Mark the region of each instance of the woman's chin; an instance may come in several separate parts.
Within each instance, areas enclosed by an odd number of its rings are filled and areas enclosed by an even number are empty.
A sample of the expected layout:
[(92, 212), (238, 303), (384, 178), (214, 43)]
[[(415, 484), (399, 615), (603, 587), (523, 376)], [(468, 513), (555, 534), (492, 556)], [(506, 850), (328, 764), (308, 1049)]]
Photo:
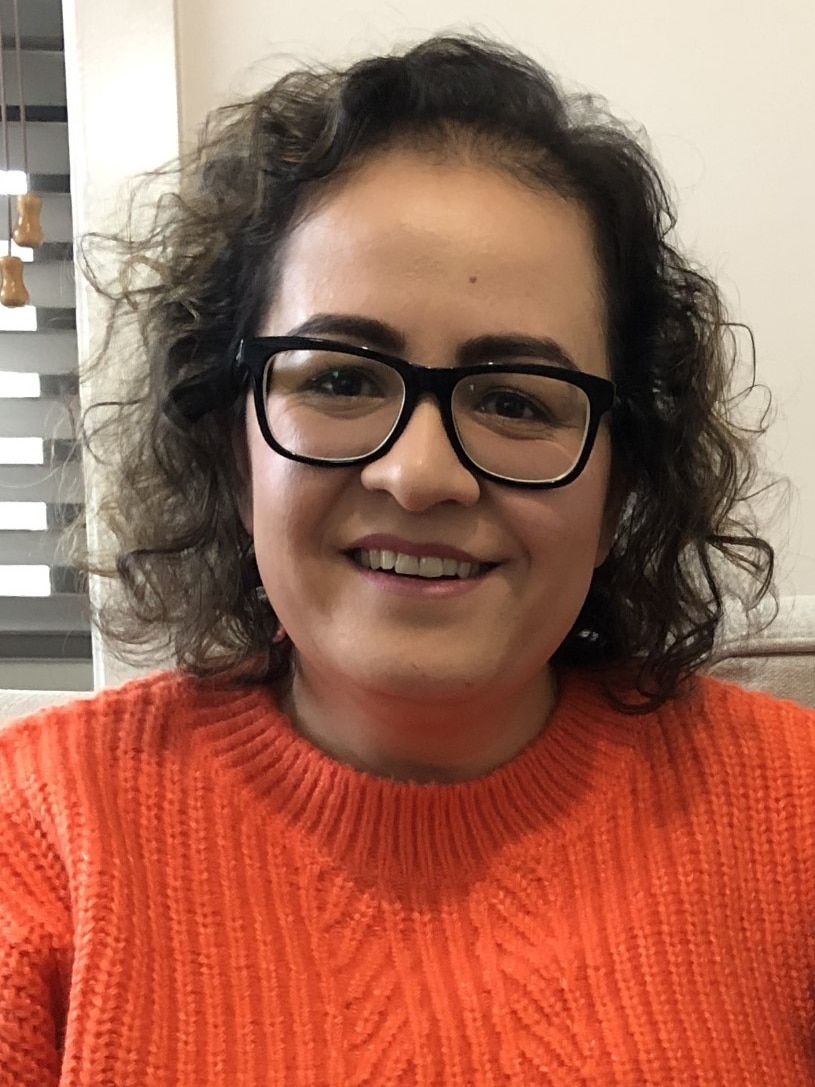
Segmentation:
[[(390, 702), (427, 703), (428, 708), (458, 702), (463, 705), (490, 701), (526, 686), (537, 687), (547, 673), (546, 664), (523, 681), (507, 661), (496, 657), (455, 655), (451, 653), (422, 657), (415, 654), (409, 659), (370, 653), (343, 662), (340, 673), (343, 690), (357, 690), (363, 697)], [(339, 680), (332, 686), (339, 688)]]

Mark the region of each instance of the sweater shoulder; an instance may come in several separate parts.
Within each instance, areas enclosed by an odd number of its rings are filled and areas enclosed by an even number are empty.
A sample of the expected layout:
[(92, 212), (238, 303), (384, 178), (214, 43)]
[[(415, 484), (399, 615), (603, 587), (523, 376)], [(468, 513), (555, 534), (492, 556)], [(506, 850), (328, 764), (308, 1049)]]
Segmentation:
[(0, 803), (20, 787), (26, 791), (59, 790), (59, 782), (91, 773), (101, 781), (100, 775), (114, 780), (123, 771), (130, 773), (151, 759), (183, 758), (198, 725), (239, 713), (244, 703), (258, 697), (248, 690), (232, 687), (222, 681), (197, 679), (173, 670), (136, 678), (119, 687), (106, 689), (93, 695), (50, 707), (0, 728)]
[(749, 690), (711, 676), (704, 676), (697, 680), (694, 695), (699, 701), (704, 719), (712, 725), (718, 725), (720, 732), (731, 737), (732, 742), (780, 744), (802, 752), (815, 751), (815, 709), (805, 707), (793, 701), (780, 699), (761, 691)]
[(811, 806), (815, 796), (815, 710), (756, 691), (750, 691), (712, 677), (699, 677), (686, 694), (663, 707), (649, 747), (649, 759), (668, 776), (678, 775), (688, 781), (705, 781), (712, 790), (732, 798), (733, 789), (751, 797), (751, 805), (795, 812), (811, 821)]
[(14, 720), (0, 728), (0, 752), (19, 750), (30, 745), (46, 745), (70, 733), (76, 735), (107, 722), (127, 720), (135, 711), (141, 716), (169, 709), (191, 682), (177, 673), (168, 671), (142, 676), (119, 686), (85, 694), (78, 692), (74, 699), (40, 709), (32, 713)]

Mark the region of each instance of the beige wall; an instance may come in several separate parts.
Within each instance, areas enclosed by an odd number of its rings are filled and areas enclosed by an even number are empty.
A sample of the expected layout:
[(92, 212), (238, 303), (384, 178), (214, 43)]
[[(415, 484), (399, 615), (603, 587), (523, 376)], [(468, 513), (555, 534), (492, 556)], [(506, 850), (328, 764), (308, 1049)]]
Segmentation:
[[(177, 72), (182, 134), (188, 139), (211, 107), (263, 84), (297, 58), (342, 59), (416, 39), (436, 29), (477, 27), (527, 49), (567, 80), (604, 93), (618, 112), (643, 122), (673, 183), (680, 207), (680, 237), (721, 280), (735, 318), (751, 324), (758, 344), (758, 375), (774, 392), (777, 416), (768, 445), (769, 464), (792, 479), (792, 495), (768, 529), (781, 554), (782, 591), (815, 593), (815, 428), (815, 325), (813, 321), (815, 230), (811, 179), (815, 170), (815, 4), (810, 0), (685, 0), (681, 5), (661, 0), (443, 0), (383, 3), (379, 0), (300, 0), (294, 5), (261, 0), (176, 0), (178, 63)], [(66, 0), (86, 18), (101, 19), (118, 64), (131, 53), (150, 79), (168, 36), (166, 22), (150, 20), (141, 9), (173, 6), (171, 0), (134, 5), (128, 0)], [(128, 129), (129, 161), (134, 143), (150, 149), (152, 108)], [(130, 50), (128, 27), (140, 23), (148, 29)], [(165, 91), (167, 111), (175, 109), (175, 99)]]
[[(178, 155), (179, 139), (174, 0), (63, 0), (67, 100), (69, 115), (69, 142), (74, 236), (79, 237), (116, 226), (127, 203), (131, 177), (161, 165)], [(83, 371), (104, 336), (106, 311), (84, 280), (76, 278), (77, 338), (83, 404), (116, 398), (118, 373), (96, 374), (91, 381)], [(94, 686), (100, 688), (128, 678), (134, 670), (116, 662), (94, 630)], [(90, 457), (84, 461), (88, 508), (92, 511), (97, 481), (104, 468)], [(104, 593), (106, 587), (92, 578), (91, 593)], [(89, 515), (89, 542), (97, 542), (93, 520)], [(130, 365), (132, 347), (121, 356)], [(95, 267), (103, 272), (98, 256)]]

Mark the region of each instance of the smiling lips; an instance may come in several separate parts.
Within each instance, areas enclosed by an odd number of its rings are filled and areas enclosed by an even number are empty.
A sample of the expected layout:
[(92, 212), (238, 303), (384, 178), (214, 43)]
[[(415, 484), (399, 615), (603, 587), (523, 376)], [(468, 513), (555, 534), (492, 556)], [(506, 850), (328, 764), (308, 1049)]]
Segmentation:
[(481, 563), (431, 555), (418, 556), (387, 549), (356, 549), (351, 552), (352, 559), (360, 566), (366, 569), (377, 570), (400, 575), (430, 579), (449, 578), (468, 579), (478, 577), (492, 568), (490, 564)]

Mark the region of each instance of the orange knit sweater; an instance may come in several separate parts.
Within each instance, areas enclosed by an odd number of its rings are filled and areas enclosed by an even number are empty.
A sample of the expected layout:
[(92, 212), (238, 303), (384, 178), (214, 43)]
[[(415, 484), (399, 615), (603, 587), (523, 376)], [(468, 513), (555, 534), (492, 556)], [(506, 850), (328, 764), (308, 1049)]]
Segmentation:
[(0, 1084), (4, 1087), (185, 1087), (466, 1085), (794, 1087), (815, 1084), (815, 714), (708, 680), (656, 714), (631, 718), (614, 712), (586, 678), (564, 676), (560, 703), (541, 736), (513, 761), (482, 779), (454, 785), (417, 785), (372, 778), (329, 759), (294, 732), (263, 689), (238, 691), (164, 674), (40, 715), (0, 732)]

